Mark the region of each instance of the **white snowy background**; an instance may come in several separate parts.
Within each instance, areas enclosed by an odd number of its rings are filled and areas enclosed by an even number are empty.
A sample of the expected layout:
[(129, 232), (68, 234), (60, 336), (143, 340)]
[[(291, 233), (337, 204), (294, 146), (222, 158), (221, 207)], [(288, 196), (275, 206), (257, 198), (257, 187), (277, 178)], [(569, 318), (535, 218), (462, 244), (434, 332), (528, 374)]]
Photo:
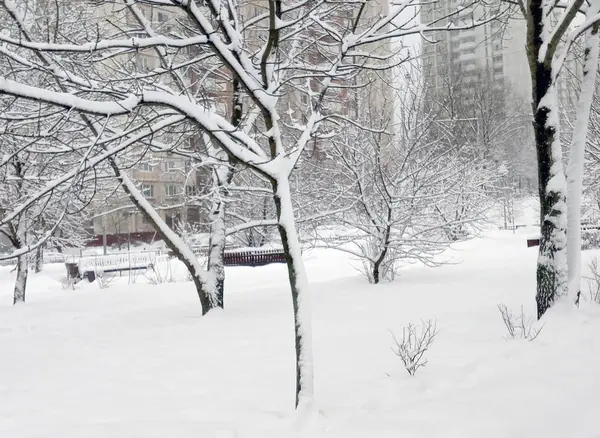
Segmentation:
[[(515, 232), (489, 229), (482, 237), (458, 244), (449, 254), (458, 263), (437, 268), (406, 267), (395, 282), (376, 286), (367, 283), (344, 253), (318, 248), (304, 252), (313, 304), (315, 391), (318, 413), (300, 425), (294, 414), (294, 361), (292, 305), (286, 281), (285, 264), (254, 268), (227, 268), (226, 310), (202, 316), (197, 296), (183, 266), (175, 265), (174, 282), (152, 285), (141, 274), (132, 285), (126, 275), (100, 290), (97, 283), (82, 283), (73, 290), (63, 288), (64, 265), (48, 265), (41, 274), (31, 274), (27, 305), (12, 307), (13, 274), (10, 267), (0, 267), (0, 437), (20, 438), (197, 437), (403, 437), (561, 437), (591, 438), (600, 436), (597, 414), (600, 403), (600, 307), (584, 299), (579, 310), (571, 306), (555, 305), (543, 320), (543, 328), (536, 341), (508, 340), (497, 306), (501, 301), (534, 317), (535, 266), (538, 248), (526, 248), (526, 239), (537, 232), (531, 227)], [(391, 350), (391, 333), (407, 323), (436, 318), (440, 332), (427, 356), (429, 363), (411, 378)], [(533, 224), (537, 217), (532, 201), (523, 205), (517, 223)], [(596, 253), (587, 251), (582, 266)]]

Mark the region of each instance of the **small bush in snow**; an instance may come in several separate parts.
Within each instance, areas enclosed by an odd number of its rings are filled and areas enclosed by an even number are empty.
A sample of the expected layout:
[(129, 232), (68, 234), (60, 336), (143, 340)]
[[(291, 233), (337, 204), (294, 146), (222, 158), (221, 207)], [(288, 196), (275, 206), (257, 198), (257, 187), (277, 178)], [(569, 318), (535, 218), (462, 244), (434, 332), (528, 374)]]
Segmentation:
[(102, 271), (96, 271), (96, 281), (98, 285), (101, 289), (105, 289), (110, 287), (111, 283), (114, 281), (115, 277), (114, 275), (107, 275)]
[(589, 264), (589, 268), (591, 275), (587, 278), (590, 301), (600, 305), (600, 264), (597, 258), (593, 257)]
[(160, 263), (154, 263), (150, 264), (147, 271), (145, 275), (151, 285), (152, 284), (156, 285), (170, 282), (168, 283), (174, 282), (173, 270), (170, 262), (166, 262), (162, 268)]
[(433, 320), (423, 321), (420, 326), (410, 323), (402, 328), (402, 338), (398, 339), (392, 331), (393, 340), (395, 345), (391, 349), (402, 361), (407, 371), (410, 375), (414, 375), (419, 368), (423, 367), (427, 364), (427, 360), (424, 356), (434, 341), (436, 336), (439, 332), (437, 328), (437, 323)]
[(502, 303), (497, 306), (501, 314), (505, 326), (507, 330), (507, 334), (506, 339), (525, 339), (529, 341), (535, 340), (541, 331), (542, 327), (538, 328), (534, 326), (536, 321), (533, 317), (526, 317), (522, 305), (520, 314), (515, 315), (505, 304)]

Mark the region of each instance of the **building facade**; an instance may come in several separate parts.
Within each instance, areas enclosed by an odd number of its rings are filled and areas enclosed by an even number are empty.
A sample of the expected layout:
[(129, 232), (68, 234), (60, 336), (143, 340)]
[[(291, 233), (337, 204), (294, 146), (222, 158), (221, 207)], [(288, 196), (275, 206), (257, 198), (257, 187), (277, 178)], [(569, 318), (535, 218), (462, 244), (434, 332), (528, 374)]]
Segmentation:
[[(176, 227), (176, 223), (193, 224), (201, 228), (207, 226), (206, 207), (190, 204), (190, 199), (208, 192), (212, 172), (207, 168), (194, 169), (191, 161), (176, 155), (155, 154), (147, 156), (132, 167), (130, 174), (138, 183), (141, 191), (157, 210), (169, 226)], [(199, 62), (193, 67), (180, 70), (196, 99), (205, 99), (206, 106), (229, 118), (232, 112), (232, 81), (230, 72), (222, 70), (215, 59), (215, 74), (207, 74), (206, 61)], [(358, 92), (369, 97), (368, 103), (384, 112), (392, 113), (393, 105), (385, 96), (387, 88), (381, 82), (386, 75), (381, 73), (376, 77), (357, 76), (354, 82), (369, 84), (357, 92), (350, 84), (333, 84), (327, 94), (322, 112), (326, 114), (340, 114), (344, 116), (354, 116), (358, 111)], [(152, 227), (130, 204), (125, 195), (113, 196), (113, 202), (105, 202), (93, 222), (94, 233), (118, 234), (151, 231)], [(281, 110), (283, 124), (301, 123), (310, 113), (313, 94), (306, 86), (306, 78), (286, 82), (278, 92), (281, 96), (278, 104)], [(144, 16), (160, 34), (166, 34), (177, 25), (181, 10), (174, 8), (143, 5)], [(358, 10), (358, 5), (332, 2), (333, 21), (342, 33), (349, 31), (354, 15)], [(307, 44), (307, 50), (301, 54), (306, 62), (325, 65), (333, 59), (328, 53), (327, 36), (315, 36), (315, 42), (321, 38), (325, 44)], [(161, 67), (161, 61), (155, 49), (138, 50), (131, 62), (142, 72)], [(243, 22), (254, 19), (268, 10), (268, 2), (264, 0), (241, 2), (238, 13)], [(245, 33), (244, 48), (250, 52), (259, 51), (264, 43), (259, 25)], [(370, 1), (363, 16), (366, 23), (386, 14), (389, 6), (385, 0)], [(123, 7), (117, 3), (110, 3), (103, 7), (100, 14), (125, 14)], [(316, 141), (311, 143), (307, 153), (320, 157), (326, 146)], [(373, 51), (389, 51), (388, 42), (368, 48)], [(309, 81), (312, 89), (317, 90), (321, 79), (315, 78)], [(136, 25), (135, 18), (129, 13), (123, 20)], [(174, 57), (199, 55), (189, 50)], [(260, 138), (261, 132), (251, 129), (250, 134)], [(194, 141), (201, 143), (201, 134), (197, 133)], [(333, 50), (338, 48), (332, 43)]]

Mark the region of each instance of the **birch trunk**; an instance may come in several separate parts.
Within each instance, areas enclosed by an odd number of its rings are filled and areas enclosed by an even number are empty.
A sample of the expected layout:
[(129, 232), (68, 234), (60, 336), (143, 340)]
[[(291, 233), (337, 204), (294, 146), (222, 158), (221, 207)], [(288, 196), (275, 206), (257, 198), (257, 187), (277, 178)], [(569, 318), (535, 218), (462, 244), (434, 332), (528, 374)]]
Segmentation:
[[(569, 296), (578, 303), (580, 293), (581, 273), (581, 212), (585, 150), (591, 107), (595, 90), (595, 84), (599, 53), (598, 26), (596, 26), (586, 34), (583, 72), (583, 76), (578, 103), (567, 172), (567, 186), (568, 214), (567, 225), (568, 233), (567, 250), (568, 272), (568, 288)], [(592, 15), (597, 13), (598, 0), (589, 11)]]
[(225, 279), (224, 260), (224, 254), (226, 243), (226, 230), (225, 215), (226, 205), (225, 198), (229, 195), (226, 186), (229, 183), (232, 175), (231, 168), (227, 165), (217, 166), (213, 173), (213, 186), (216, 192), (213, 196), (213, 200), (210, 215), (210, 229), (208, 263), (207, 268), (210, 276), (210, 280), (214, 282), (215, 293), (218, 307), (224, 308), (224, 283)]

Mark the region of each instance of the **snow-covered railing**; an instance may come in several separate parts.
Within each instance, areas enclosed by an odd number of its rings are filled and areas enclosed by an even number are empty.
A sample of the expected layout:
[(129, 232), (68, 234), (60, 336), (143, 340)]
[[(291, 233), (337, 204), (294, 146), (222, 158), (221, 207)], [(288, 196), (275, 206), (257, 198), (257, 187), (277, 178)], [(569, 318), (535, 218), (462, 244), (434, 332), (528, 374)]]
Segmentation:
[[(65, 262), (65, 256), (61, 254), (44, 254), (43, 259), (44, 263), (61, 263)], [(8, 259), (0, 260), (0, 266), (12, 266), (17, 264), (17, 258)]]
[(78, 258), (73, 258), (68, 261), (70, 263), (75, 263), (78, 265), (80, 272), (93, 271), (103, 271), (147, 267), (158, 262), (165, 262), (169, 260), (168, 255), (160, 255), (155, 252), (135, 252), (137, 253), (114, 254), (91, 256), (85, 256)]
[(224, 266), (249, 266), (251, 267), (262, 266), (273, 263), (286, 263), (285, 252), (281, 249), (269, 249), (257, 248), (255, 249), (245, 249), (225, 251), (224, 258)]

